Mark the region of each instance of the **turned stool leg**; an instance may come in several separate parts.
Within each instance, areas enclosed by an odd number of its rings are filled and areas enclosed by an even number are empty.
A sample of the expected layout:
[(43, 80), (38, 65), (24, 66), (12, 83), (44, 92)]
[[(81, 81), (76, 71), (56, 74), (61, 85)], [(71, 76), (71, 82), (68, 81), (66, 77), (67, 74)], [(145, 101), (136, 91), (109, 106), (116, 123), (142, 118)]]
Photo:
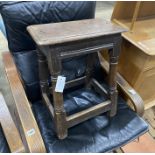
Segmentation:
[(95, 60), (96, 60), (98, 55), (96, 54), (98, 53), (90, 53), (92, 54), (88, 54), (86, 58), (86, 75), (85, 73), (86, 77), (86, 81), (85, 79), (86, 83), (86, 87), (89, 88), (91, 83), (91, 79), (93, 74), (94, 64), (95, 66)]
[(39, 75), (39, 77), (41, 90), (43, 94), (44, 93), (49, 94), (48, 80), (49, 74), (47, 62), (46, 57), (42, 54), (40, 50), (39, 49), (37, 50), (38, 60)]
[(55, 88), (57, 80), (58, 75), (60, 75), (61, 71), (61, 59), (60, 61), (59, 57), (56, 52), (51, 52), (51, 55), (49, 57), (49, 62), (48, 60), (49, 64), (50, 72), (52, 76), (51, 75), (52, 85), (53, 102), (54, 108), (54, 118), (56, 129), (57, 134), (59, 138), (59, 139), (63, 139), (67, 137), (67, 126), (66, 115), (64, 107), (63, 94), (58, 92), (55, 92)]
[[(117, 85), (116, 78), (117, 70), (118, 58), (120, 51), (120, 42), (116, 42), (114, 45), (114, 46), (113, 50), (109, 50), (109, 65), (110, 63), (109, 72), (109, 93), (110, 99), (112, 103), (111, 109), (110, 112), (110, 117), (112, 117), (116, 114), (117, 110), (117, 100), (118, 96)], [(120, 41), (119, 39), (118, 41)]]

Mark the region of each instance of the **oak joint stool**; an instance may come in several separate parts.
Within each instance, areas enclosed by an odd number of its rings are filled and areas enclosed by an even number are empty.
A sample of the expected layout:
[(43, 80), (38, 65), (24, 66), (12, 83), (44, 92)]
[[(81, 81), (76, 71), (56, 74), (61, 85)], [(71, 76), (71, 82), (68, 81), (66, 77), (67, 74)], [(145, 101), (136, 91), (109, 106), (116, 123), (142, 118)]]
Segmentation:
[[(49, 110), (54, 119), (57, 134), (59, 139), (64, 139), (67, 135), (67, 129), (75, 125), (91, 118), (102, 113), (109, 111), (109, 116), (112, 117), (116, 114), (117, 108), (117, 86), (115, 76), (116, 76), (118, 59), (120, 51), (121, 39), (121, 33), (126, 30), (109, 22), (105, 21), (101, 19), (89, 19), (87, 20), (83, 20), (66, 22), (45, 24), (27, 26), (29, 27), (27, 29), (37, 46), (38, 57), (39, 67), (39, 72), (40, 84), (42, 92), (43, 99)], [(57, 82), (57, 78), (61, 75), (62, 65), (62, 60), (68, 58), (76, 57), (81, 55), (87, 55), (86, 67), (85, 76), (66, 82), (65, 89), (79, 85), (79, 83), (85, 83), (86, 88), (91, 86), (100, 91), (101, 94), (106, 92), (109, 97), (109, 100), (72, 115), (68, 116), (66, 114), (63, 103), (63, 92), (56, 92), (55, 89)], [(93, 63), (98, 52), (103, 49), (108, 49), (109, 51), (110, 64), (109, 77), (109, 89), (105, 90), (98, 81), (91, 77)], [(50, 87), (48, 82), (49, 74), (51, 75), (52, 87)], [(52, 94), (53, 98), (53, 102), (52, 104), (49, 98), (49, 94)]]

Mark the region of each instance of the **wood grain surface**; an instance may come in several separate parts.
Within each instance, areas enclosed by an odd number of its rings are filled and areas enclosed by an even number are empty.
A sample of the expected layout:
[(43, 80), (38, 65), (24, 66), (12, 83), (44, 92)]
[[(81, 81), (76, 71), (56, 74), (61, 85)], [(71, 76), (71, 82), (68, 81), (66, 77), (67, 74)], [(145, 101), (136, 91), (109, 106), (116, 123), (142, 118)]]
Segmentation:
[(89, 38), (89, 39), (92, 38), (101, 36), (105, 36), (107, 35), (120, 33), (125, 31), (126, 30), (122, 28), (111, 23), (111, 22), (100, 19), (93, 19), (95, 20), (90, 19), (89, 20), (85, 20), (73, 21), (57, 23), (44, 24), (28, 26), (27, 30), (28, 30), (32, 37), (38, 45), (47, 45), (52, 44), (63, 43), (72, 41), (76, 41)]
[(5, 52), (4, 54), (3, 52), (3, 60), (7, 76), (11, 88), (18, 114), (25, 136), (29, 150), (29, 152), (46, 152), (44, 144), (38, 127), (36, 121), (34, 117), (30, 106), (29, 101), (28, 101), (19, 77), (13, 60), (11, 55), (9, 52)]
[[(119, 25), (124, 27), (128, 27), (131, 31), (123, 33), (122, 35), (125, 39), (129, 41), (138, 48), (148, 55), (155, 56), (155, 46), (154, 42), (155, 38), (155, 32), (154, 28), (155, 20), (155, 2), (151, 1), (142, 1), (138, 2), (134, 1), (135, 2), (117, 2), (114, 8), (113, 14), (111, 19), (112, 19), (113, 22), (118, 24)], [(122, 13), (125, 11), (127, 13)]]
[(17, 153), (18, 152), (25, 152), (25, 149), (20, 136), (19, 132), (16, 127), (11, 115), (5, 101), (3, 96), (1, 92), (0, 93), (0, 123), (1, 125), (5, 136), (11, 152)]

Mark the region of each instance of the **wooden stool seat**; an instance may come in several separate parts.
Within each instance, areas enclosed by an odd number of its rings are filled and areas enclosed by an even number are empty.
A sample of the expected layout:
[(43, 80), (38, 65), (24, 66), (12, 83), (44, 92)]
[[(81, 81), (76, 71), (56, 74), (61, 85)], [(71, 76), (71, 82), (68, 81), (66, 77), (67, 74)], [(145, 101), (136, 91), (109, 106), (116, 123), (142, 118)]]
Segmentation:
[[(125, 31), (122, 27), (116, 26), (109, 22), (105, 21), (101, 19), (88, 19), (90, 20), (85, 20), (46, 24), (29, 26), (27, 29), (35, 42), (37, 46), (38, 52), (39, 70), (40, 84), (42, 92), (43, 99), (55, 121), (56, 131), (59, 138), (62, 139), (67, 136), (67, 129), (75, 125), (91, 118), (104, 112), (109, 112), (109, 116), (112, 117), (116, 114), (117, 108), (117, 90), (116, 79), (117, 65), (121, 40), (121, 32)], [(63, 103), (63, 91), (59, 92), (55, 90), (58, 80), (58, 76), (62, 76), (62, 60), (68, 58), (73, 58), (75, 59), (81, 55), (86, 57), (86, 66), (85, 75), (81, 77), (66, 82), (65, 88), (68, 88), (78, 86), (81, 84), (84, 84), (86, 88), (94, 88), (101, 96), (106, 93), (109, 99), (106, 101), (89, 108), (81, 111), (75, 114), (68, 116), (66, 114)], [(109, 81), (109, 89), (105, 90), (101, 85), (92, 75), (94, 69), (94, 65), (97, 60), (97, 52), (102, 49), (108, 49), (110, 58)], [(51, 76), (51, 88), (48, 80), (49, 76)], [(53, 105), (51, 102), (50, 94), (52, 94)]]
[(117, 34), (123, 31), (125, 31), (120, 27), (115, 25), (108, 21), (103, 20), (99, 19), (86, 19), (88, 20), (83, 20), (67, 22), (55, 23), (46, 24), (34, 25), (28, 26), (28, 28), (27, 29), (36, 43), (37, 45), (42, 46), (48, 45), (52, 45), (69, 42), (76, 41), (80, 40), (93, 38), (102, 36), (111, 35)]

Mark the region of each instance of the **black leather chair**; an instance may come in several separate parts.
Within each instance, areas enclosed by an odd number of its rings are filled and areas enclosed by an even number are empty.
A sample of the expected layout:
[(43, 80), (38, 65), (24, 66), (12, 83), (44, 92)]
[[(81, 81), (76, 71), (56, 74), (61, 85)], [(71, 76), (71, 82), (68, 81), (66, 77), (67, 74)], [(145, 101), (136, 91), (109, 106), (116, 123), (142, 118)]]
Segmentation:
[[(38, 69), (37, 56), (34, 43), (26, 30), (26, 26), (34, 24), (78, 20), (94, 18), (95, 10), (95, 2), (66, 2), (36, 1), (34, 2), (1, 2), (0, 9), (4, 22), (6, 28), (6, 32), (10, 50), (13, 56), (22, 79), (24, 83), (26, 93), (29, 100), (32, 104), (32, 108), (40, 129), (47, 151), (48, 152), (97, 152), (110, 152), (117, 148), (118, 148), (137, 138), (148, 130), (148, 126), (143, 119), (127, 106), (126, 102), (120, 97), (119, 98), (118, 111), (116, 116), (110, 120), (105, 114), (96, 117), (69, 129), (68, 138), (59, 141), (54, 131), (51, 117), (46, 107), (42, 102), (41, 99), (38, 75)], [(84, 90), (80, 88), (76, 88), (76, 94), (71, 90), (65, 97), (65, 106), (67, 114), (70, 114), (79, 111), (99, 102), (97, 97), (90, 91)], [(68, 79), (72, 79), (83, 74), (85, 70), (83, 63), (84, 63), (83, 56), (77, 60), (69, 59), (63, 62), (64, 72)], [(100, 65), (96, 63), (96, 72), (95, 74), (97, 78), (104, 78), (97, 75), (101, 72)]]

